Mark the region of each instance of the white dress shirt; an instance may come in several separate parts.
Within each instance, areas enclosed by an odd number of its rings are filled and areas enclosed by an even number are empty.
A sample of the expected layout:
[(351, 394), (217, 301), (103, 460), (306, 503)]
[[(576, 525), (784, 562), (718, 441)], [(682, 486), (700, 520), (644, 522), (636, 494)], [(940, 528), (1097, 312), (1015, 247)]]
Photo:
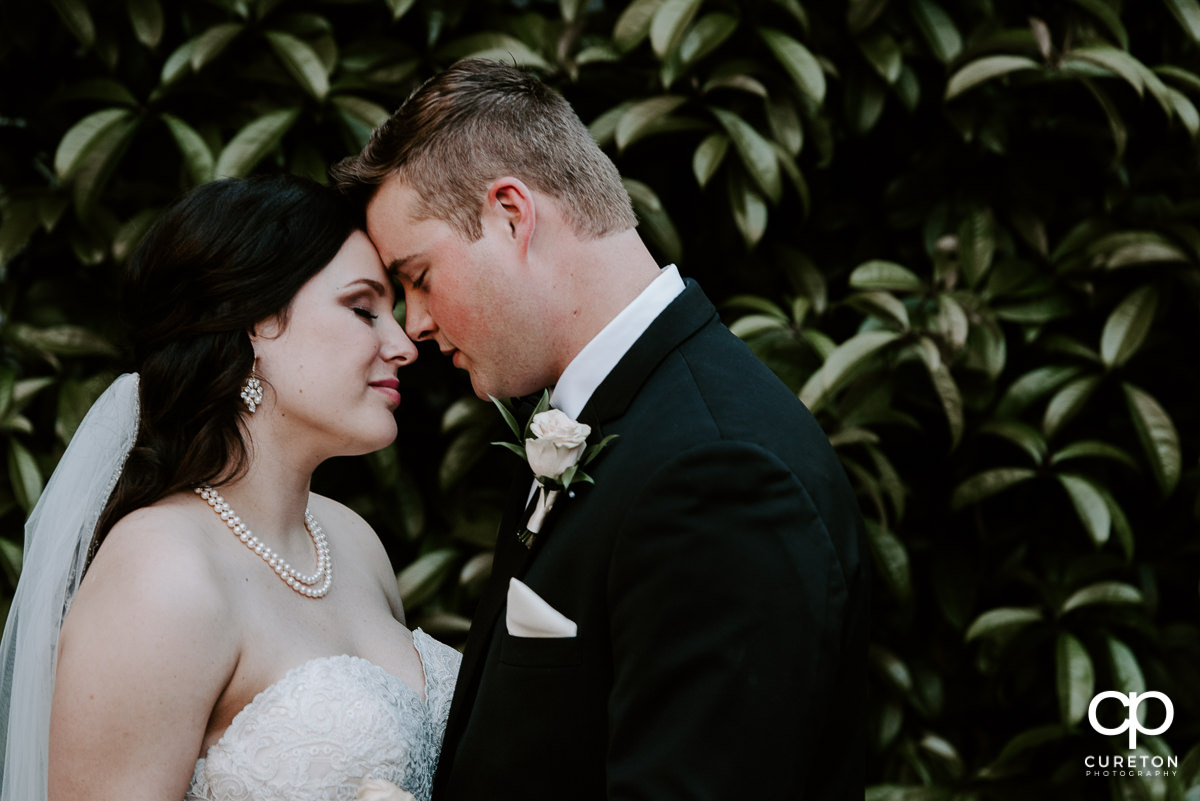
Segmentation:
[[(652, 323), (683, 290), (685, 286), (676, 266), (671, 264), (661, 270), (659, 275), (630, 303), (599, 332), (573, 359), (564, 370), (550, 397), (551, 406), (576, 420), (594, 392), (618, 363)], [(536, 479), (532, 484), (527, 501), (531, 502), (539, 486)]]
[(551, 406), (559, 410), (576, 420), (594, 392), (618, 363), (652, 323), (683, 290), (685, 285), (675, 265), (671, 264), (661, 270), (659, 275), (576, 355), (563, 372), (550, 397)]

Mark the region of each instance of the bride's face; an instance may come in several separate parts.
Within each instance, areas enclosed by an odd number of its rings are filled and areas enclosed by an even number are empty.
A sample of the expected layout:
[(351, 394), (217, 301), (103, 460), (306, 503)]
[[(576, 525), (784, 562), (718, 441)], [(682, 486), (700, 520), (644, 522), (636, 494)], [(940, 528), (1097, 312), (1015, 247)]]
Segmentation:
[(393, 316), (394, 295), (391, 283), (370, 240), (362, 232), (354, 232), (328, 265), (304, 284), (292, 301), (282, 330), (276, 320), (257, 325), (253, 339), (259, 376), (263, 379), (265, 399), (250, 425), (268, 422), (282, 432), (287, 442), (308, 449), (315, 458), (366, 453), (383, 448), (394, 440), (397, 430), (394, 413), (401, 400), (396, 377), (398, 368), (416, 359), (417, 350)]

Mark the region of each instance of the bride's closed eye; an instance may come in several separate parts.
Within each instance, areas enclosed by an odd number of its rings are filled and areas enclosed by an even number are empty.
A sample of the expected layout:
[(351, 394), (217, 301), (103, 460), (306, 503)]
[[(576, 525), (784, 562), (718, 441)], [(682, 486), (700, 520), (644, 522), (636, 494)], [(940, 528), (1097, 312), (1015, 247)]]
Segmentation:
[(362, 318), (372, 321), (377, 319), (379, 315), (366, 308), (358, 307), (353, 307), (353, 311)]

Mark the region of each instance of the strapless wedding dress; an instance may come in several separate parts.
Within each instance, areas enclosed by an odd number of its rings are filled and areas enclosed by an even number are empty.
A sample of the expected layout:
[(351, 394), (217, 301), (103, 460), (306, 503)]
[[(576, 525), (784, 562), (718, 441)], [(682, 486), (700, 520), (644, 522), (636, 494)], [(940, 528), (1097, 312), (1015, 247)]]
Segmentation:
[(353, 799), (363, 778), (383, 778), (413, 794), (420, 801), (428, 801), (461, 655), (418, 629), (412, 635), (424, 670), (424, 693), (419, 693), (395, 676), (367, 660), (347, 655), (316, 658), (295, 667), (240, 711), (223, 736), (196, 765), (186, 801), (328, 801)]

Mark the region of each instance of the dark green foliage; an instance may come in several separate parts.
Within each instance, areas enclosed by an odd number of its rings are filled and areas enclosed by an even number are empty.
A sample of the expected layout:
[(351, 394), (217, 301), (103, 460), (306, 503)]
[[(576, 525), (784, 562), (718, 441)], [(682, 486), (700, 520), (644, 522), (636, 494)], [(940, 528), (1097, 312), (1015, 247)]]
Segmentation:
[[(187, 188), (217, 175), (287, 170), (321, 177), (327, 164), (352, 152), (417, 82), (460, 56), (483, 53), (532, 65), (565, 94), (626, 176), (648, 242), (720, 301), (734, 330), (811, 406), (842, 456), (870, 525), (875, 569), (867, 799), (1200, 798), (1200, 503), (1200, 374), (1192, 362), (1200, 345), (1200, 4), (1193, 0), (955, 0), (743, 0), (435, 2), (431, 0), (196, 0), (56, 1), (0, 8), (0, 448), (0, 557), (8, 597), (20, 565), (20, 525), (85, 409), (125, 362), (112, 278), (156, 212)], [(432, 351), (401, 375), (405, 399), (395, 448), (321, 469), (315, 487), (348, 501), (378, 529), (396, 563), (411, 622), (458, 642), (489, 566), (501, 495), (521, 464), (489, 442), (507, 438), (503, 419)], [(1175, 703), (1171, 729), (1139, 740), (1140, 753), (1179, 757), (1173, 776), (1084, 777), (1086, 755), (1126, 754), (1125, 736), (1103, 737), (1088, 724), (1088, 701), (1101, 690), (1165, 692)]]

